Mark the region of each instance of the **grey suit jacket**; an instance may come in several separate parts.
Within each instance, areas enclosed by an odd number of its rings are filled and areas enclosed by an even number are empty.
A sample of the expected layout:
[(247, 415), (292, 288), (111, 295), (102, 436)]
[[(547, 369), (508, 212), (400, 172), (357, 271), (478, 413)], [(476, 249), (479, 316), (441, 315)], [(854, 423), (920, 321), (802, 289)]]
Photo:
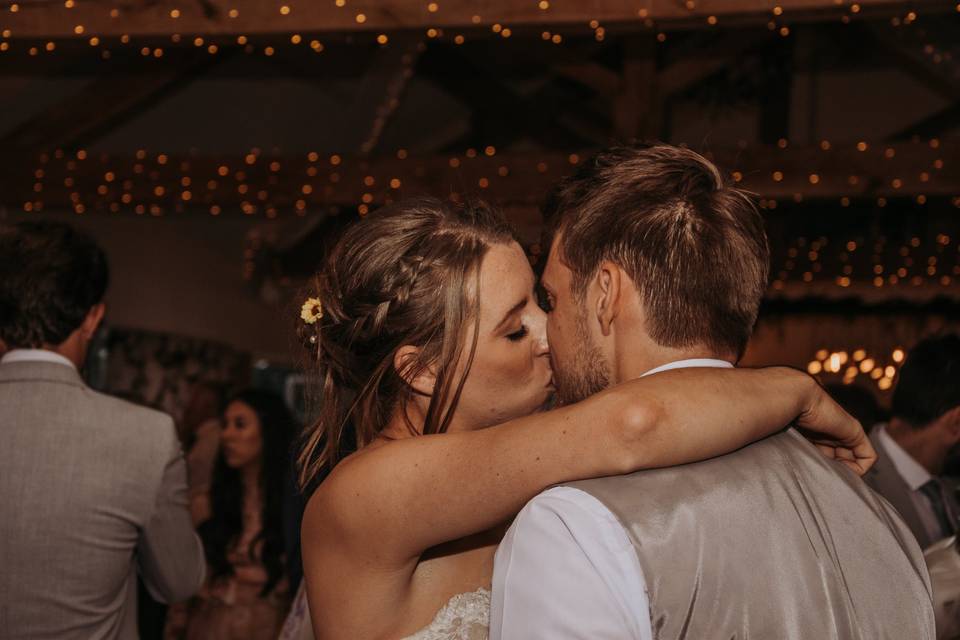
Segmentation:
[(136, 574), (138, 570), (152, 595), (165, 603), (186, 599), (196, 592), (204, 581), (205, 565), (202, 547), (193, 529), (187, 507), (185, 464), (170, 416), (92, 391), (73, 368), (49, 362), (13, 362), (0, 365), (0, 636), (4, 639), (136, 639)]
[[(899, 513), (916, 538), (921, 548), (925, 549), (937, 541), (930, 536), (923, 523), (912, 498), (912, 492), (908, 484), (899, 473), (891, 460), (890, 455), (879, 436), (879, 428), (875, 428), (869, 436), (878, 454), (878, 460), (872, 469), (863, 478), (871, 488), (884, 497)], [(947, 499), (951, 500), (953, 511), (960, 514), (960, 502), (956, 501), (955, 484), (951, 479), (944, 479), (949, 489)]]

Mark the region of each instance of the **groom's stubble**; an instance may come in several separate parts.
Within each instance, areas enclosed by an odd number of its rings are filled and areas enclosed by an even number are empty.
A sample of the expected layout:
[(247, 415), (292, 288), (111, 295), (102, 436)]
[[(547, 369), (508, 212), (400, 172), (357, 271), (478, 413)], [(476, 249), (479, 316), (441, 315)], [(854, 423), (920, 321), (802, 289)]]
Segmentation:
[(553, 362), (553, 372), (557, 398), (564, 405), (576, 403), (609, 387), (610, 383), (609, 367), (601, 351), (592, 338), (587, 326), (586, 311), (581, 303), (578, 310), (575, 329), (576, 343), (572, 351), (572, 359), (568, 362)]

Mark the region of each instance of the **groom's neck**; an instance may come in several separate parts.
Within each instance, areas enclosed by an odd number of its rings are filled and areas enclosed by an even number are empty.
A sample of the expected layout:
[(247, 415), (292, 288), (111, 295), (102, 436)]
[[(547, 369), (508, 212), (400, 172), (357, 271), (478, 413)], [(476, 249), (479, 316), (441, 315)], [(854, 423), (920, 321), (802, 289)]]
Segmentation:
[(654, 369), (677, 361), (693, 359), (716, 359), (735, 363), (736, 358), (729, 354), (721, 354), (705, 346), (700, 346), (685, 348), (672, 348), (659, 345), (646, 336), (645, 339), (635, 340), (619, 349), (615, 359), (614, 383), (619, 383), (638, 378)]

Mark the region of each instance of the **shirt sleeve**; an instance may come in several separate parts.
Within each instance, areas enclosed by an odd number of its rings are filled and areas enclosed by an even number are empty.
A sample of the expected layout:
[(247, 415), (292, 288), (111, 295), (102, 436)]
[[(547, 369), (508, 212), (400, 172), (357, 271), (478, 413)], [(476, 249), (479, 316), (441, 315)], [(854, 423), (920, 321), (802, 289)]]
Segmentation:
[(595, 640), (616, 639), (652, 640), (648, 601), (643, 573), (631, 541), (616, 517), (600, 502), (588, 494), (570, 487), (556, 487), (536, 496), (520, 513), (508, 531), (496, 554), (493, 581), (490, 636), (492, 640), (578, 638)]

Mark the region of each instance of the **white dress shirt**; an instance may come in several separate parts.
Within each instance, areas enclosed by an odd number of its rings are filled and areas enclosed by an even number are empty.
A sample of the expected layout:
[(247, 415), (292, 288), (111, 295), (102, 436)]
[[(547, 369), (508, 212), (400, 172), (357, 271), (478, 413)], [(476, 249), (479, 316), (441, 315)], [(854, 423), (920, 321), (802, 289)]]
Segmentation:
[(67, 358), (55, 352), (43, 349), (13, 349), (6, 353), (0, 360), (0, 364), (30, 361), (34, 362), (39, 361), (60, 364), (76, 369), (75, 365)]
[(942, 527), (929, 498), (919, 489), (934, 478), (931, 474), (894, 440), (887, 431), (885, 423), (876, 427), (878, 437), (889, 455), (890, 460), (897, 472), (908, 486), (910, 490), (910, 497), (924, 528), (932, 540), (937, 540), (943, 537)]
[[(492, 640), (536, 639), (652, 640), (648, 599), (644, 575), (631, 540), (617, 518), (596, 498), (580, 490), (562, 486), (547, 490), (530, 501), (518, 515), (498, 549), (494, 567), (490, 635)], [(711, 359), (690, 359), (667, 364), (645, 373), (649, 375), (672, 369), (692, 367), (733, 367), (729, 362)]]

